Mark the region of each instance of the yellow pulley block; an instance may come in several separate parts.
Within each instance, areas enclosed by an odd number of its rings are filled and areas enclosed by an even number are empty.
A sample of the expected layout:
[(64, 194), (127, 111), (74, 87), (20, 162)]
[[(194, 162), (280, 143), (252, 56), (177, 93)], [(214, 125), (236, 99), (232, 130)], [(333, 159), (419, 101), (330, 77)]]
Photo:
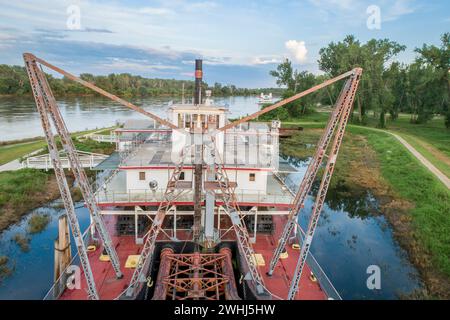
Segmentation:
[(292, 245), (292, 249), (296, 250), (300, 250), (300, 248), (301, 248), (299, 244), (295, 243), (293, 244)]
[(87, 251), (90, 252), (92, 252), (96, 250), (96, 246), (94, 245), (90, 245), (87, 247)]
[(111, 261), (110, 260), (110, 259), (109, 255), (102, 254), (101, 256), (100, 254), (99, 260), (105, 262)]

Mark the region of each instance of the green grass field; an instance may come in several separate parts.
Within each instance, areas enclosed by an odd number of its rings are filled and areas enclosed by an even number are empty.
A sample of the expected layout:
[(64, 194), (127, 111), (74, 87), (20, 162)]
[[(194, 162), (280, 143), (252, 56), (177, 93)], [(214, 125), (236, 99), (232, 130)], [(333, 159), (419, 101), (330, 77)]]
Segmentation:
[[(366, 138), (369, 145), (376, 153), (380, 168), (380, 172), (383, 178), (389, 185), (393, 192), (400, 199), (405, 199), (414, 205), (408, 212), (414, 231), (415, 236), (422, 247), (431, 255), (432, 265), (445, 275), (450, 277), (450, 191), (427, 169), (394, 137), (384, 132), (377, 130), (373, 130), (374, 124), (370, 123), (370, 127), (363, 127), (349, 124), (348, 131), (354, 135), (360, 135)], [(447, 157), (450, 146), (450, 131), (444, 128), (443, 119), (435, 119), (424, 125), (409, 124), (409, 118), (402, 116), (394, 123), (389, 121), (387, 129), (401, 136), (446, 174), (450, 173), (449, 166), (437, 157)], [(285, 127), (301, 126), (305, 128), (305, 133), (315, 128), (325, 128), (325, 122), (311, 121), (313, 119), (327, 119), (328, 114), (324, 113), (322, 117), (315, 116), (312, 118), (308, 117), (283, 123)], [(298, 146), (288, 142), (283, 148), (290, 149)], [(429, 144), (434, 148), (430, 152)], [(310, 135), (306, 134), (306, 142)]]
[[(450, 178), (450, 130), (444, 127), (444, 117), (436, 117), (424, 124), (414, 124), (410, 123), (410, 115), (402, 114), (394, 122), (387, 117), (386, 125), (386, 129), (401, 136), (419, 152), (441, 171)], [(294, 127), (299, 125), (310, 128), (319, 128), (324, 127), (325, 123), (328, 119), (330, 113), (324, 112), (316, 112), (297, 119), (293, 119), (283, 123), (283, 127)], [(367, 127), (376, 128), (378, 119), (370, 115), (367, 119)]]
[(412, 222), (420, 241), (432, 255), (433, 263), (443, 273), (450, 277), (450, 191), (443, 185), (425, 168), (393, 137), (384, 133), (351, 126), (350, 132), (365, 136), (372, 148), (376, 151), (380, 164), (381, 173), (399, 196), (412, 202), (416, 206), (410, 210)]
[(11, 224), (19, 221), (23, 214), (34, 208), (44, 204), (51, 200), (59, 194), (56, 184), (53, 188), (50, 184), (54, 173), (41, 170), (29, 169), (20, 169), (22, 170), (12, 171), (0, 172), (0, 231), (7, 227)]
[[(2, 165), (9, 162), (22, 157), (32, 152), (45, 147), (47, 145), (43, 138), (37, 141), (29, 142), (4, 145), (0, 146), (0, 165)], [(85, 134), (97, 131), (100, 129), (94, 129), (96, 130), (91, 130), (74, 133), (73, 132), (72, 137), (78, 137)]]
[(23, 156), (34, 151), (45, 147), (47, 143), (43, 140), (38, 140), (40, 141), (32, 142), (22, 143), (0, 146), (0, 165), (7, 163)]

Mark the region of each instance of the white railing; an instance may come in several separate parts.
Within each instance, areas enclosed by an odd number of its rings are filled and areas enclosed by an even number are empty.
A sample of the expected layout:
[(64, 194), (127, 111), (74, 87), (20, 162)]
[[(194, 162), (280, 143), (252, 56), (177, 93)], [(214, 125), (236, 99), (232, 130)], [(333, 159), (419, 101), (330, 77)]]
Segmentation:
[(113, 134), (109, 135), (107, 135), (93, 134), (88, 136), (85, 138), (90, 139), (99, 142), (116, 143), (118, 140), (118, 136)]
[[(146, 202), (159, 202), (163, 197), (165, 189), (158, 189), (154, 191), (147, 189), (133, 189), (126, 191), (116, 191), (104, 190), (98, 189), (96, 195), (97, 203), (123, 203)], [(255, 192), (251, 190), (240, 189), (235, 191), (238, 202), (256, 204), (290, 204), (292, 200), (292, 196), (288, 193), (277, 193)], [(193, 194), (191, 189), (179, 197), (178, 202), (192, 202)]]
[[(41, 169), (48, 170), (53, 168), (49, 153), (44, 155), (28, 157), (22, 163), (22, 168), (28, 168)], [(99, 154), (80, 151), (77, 151), (78, 157), (82, 166), (83, 167), (92, 169), (107, 158), (108, 158), (108, 155)], [(67, 156), (61, 156), (60, 158), (63, 168), (71, 168), (70, 162)]]

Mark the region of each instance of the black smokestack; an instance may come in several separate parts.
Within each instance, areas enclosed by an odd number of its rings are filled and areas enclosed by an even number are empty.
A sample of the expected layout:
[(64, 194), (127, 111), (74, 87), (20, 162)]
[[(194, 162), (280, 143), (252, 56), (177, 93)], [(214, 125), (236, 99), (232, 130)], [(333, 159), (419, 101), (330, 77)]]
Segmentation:
[(200, 59), (196, 59), (195, 62), (195, 87), (194, 100), (194, 104), (197, 105), (201, 104), (201, 96), (202, 76), (202, 60)]

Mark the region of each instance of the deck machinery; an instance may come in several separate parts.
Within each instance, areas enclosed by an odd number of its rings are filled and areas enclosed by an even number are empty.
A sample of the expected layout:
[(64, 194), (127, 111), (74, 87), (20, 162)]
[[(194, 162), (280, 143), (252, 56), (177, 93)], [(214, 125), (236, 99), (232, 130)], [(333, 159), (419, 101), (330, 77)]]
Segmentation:
[[(308, 275), (302, 277), (305, 270), (311, 271), (307, 263), (310, 248), (327, 192), (363, 69), (356, 68), (236, 121), (220, 121), (218, 116), (197, 118), (187, 126), (179, 124), (187, 123), (184, 116), (172, 121), (164, 119), (69, 73), (29, 53), (24, 53), (24, 60), (47, 142), (52, 162), (83, 272), (83, 291), (79, 293), (64, 292), (59, 298), (64, 299), (203, 299), (320, 299), (327, 298), (316, 278)], [(148, 218), (147, 228), (140, 242), (117, 236), (109, 226), (118, 222), (113, 217), (102, 214), (102, 205), (94, 193), (82, 168), (69, 133), (41, 66), (46, 67), (86, 87), (151, 119), (165, 130), (184, 141), (171, 165), (165, 188), (156, 206), (135, 206), (135, 213)], [(268, 112), (342, 80), (346, 80), (297, 193), (293, 195), (285, 213), (267, 211), (273, 228), (270, 235), (258, 234), (257, 218), (236, 193), (239, 182), (229, 177), (230, 169), (223, 159), (224, 154), (221, 148), (224, 135)], [(101, 245), (97, 253), (88, 252), (75, 212), (68, 183), (60, 160), (52, 125), (59, 136), (91, 217), (93, 230)], [(321, 166), (324, 170), (308, 226), (296, 246), (289, 247), (291, 234), (301, 229), (296, 221)], [(192, 204), (191, 225), (188, 231), (170, 235), (166, 231), (168, 222), (176, 224), (177, 207), (181, 204)], [(195, 60), (195, 90), (192, 108), (206, 109), (202, 95), (202, 60)], [(139, 254), (132, 269), (126, 269), (123, 261), (130, 253)], [(249, 234), (249, 217), (255, 221), (253, 238)], [(107, 284), (97, 285), (100, 274), (106, 274)], [(108, 256), (108, 262), (98, 263), (100, 252)], [(260, 263), (264, 256), (270, 258), (270, 264)], [(190, 169), (192, 181), (188, 181), (184, 175)], [(179, 202), (187, 193), (190, 202)], [(220, 211), (226, 219), (220, 218)]]

